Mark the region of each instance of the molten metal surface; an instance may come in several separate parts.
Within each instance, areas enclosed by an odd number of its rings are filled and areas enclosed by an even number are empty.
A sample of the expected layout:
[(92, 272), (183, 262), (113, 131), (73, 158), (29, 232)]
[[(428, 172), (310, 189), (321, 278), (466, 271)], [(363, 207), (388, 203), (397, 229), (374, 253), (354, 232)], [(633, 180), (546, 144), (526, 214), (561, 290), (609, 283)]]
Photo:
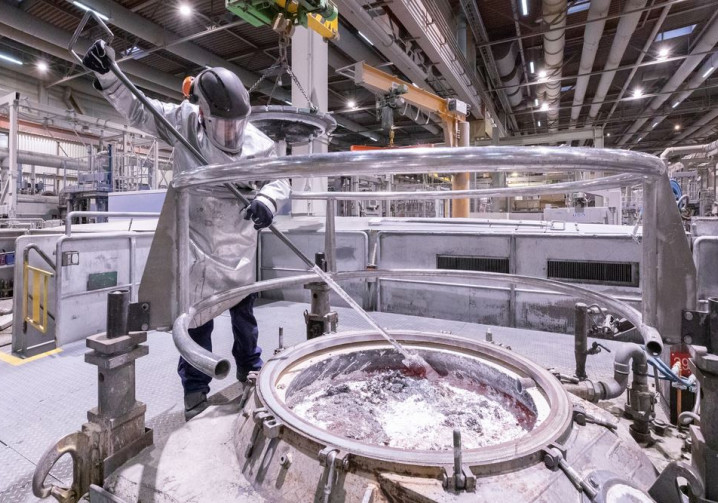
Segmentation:
[(514, 440), (526, 434), (541, 421), (536, 413), (512, 396), (480, 382), (460, 370), (451, 370), (442, 376), (433, 372), (428, 378), (414, 375), (402, 368), (372, 371), (362, 370), (317, 379), (287, 397), (287, 404), (295, 414), (317, 426), (354, 440), (372, 444), (412, 450), (451, 450), (454, 428), (461, 429), (463, 449), (473, 449)]

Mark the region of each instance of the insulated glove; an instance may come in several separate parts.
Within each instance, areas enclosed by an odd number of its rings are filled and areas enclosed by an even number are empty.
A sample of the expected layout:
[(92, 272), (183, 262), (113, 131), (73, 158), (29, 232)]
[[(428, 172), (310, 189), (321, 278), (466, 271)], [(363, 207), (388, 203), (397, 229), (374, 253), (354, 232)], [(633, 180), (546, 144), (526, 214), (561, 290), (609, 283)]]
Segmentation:
[(103, 75), (109, 72), (112, 61), (115, 59), (115, 51), (103, 40), (97, 40), (86, 53), (82, 61), (83, 65), (88, 69)]
[(259, 230), (268, 227), (272, 224), (273, 218), (273, 212), (266, 204), (255, 198), (246, 209), (246, 213), (244, 217), (245, 221), (251, 218), (254, 223), (254, 229)]

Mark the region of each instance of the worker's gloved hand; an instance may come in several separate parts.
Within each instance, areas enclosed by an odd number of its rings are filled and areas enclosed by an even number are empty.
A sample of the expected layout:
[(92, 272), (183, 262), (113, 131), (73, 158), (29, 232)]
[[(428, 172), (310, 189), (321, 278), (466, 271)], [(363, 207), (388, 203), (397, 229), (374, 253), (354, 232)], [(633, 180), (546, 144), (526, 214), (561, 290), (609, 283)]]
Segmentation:
[(246, 209), (245, 220), (249, 220), (251, 218), (254, 223), (254, 229), (259, 230), (268, 227), (272, 224), (273, 218), (273, 212), (268, 205), (256, 198), (255, 198)]
[(111, 64), (115, 58), (115, 53), (113, 48), (106, 44), (105, 40), (97, 40), (86, 53), (82, 61), (83, 65), (88, 69), (103, 75), (109, 72)]

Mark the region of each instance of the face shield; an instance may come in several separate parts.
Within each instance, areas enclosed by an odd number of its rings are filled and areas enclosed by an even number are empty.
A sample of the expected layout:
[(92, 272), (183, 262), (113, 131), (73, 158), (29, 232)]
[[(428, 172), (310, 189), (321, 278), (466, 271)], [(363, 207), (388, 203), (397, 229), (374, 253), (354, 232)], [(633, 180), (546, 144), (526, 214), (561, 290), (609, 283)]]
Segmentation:
[(236, 154), (241, 151), (245, 128), (248, 121), (248, 117), (237, 119), (227, 119), (209, 116), (204, 116), (205, 129), (209, 140), (216, 147), (226, 152)]

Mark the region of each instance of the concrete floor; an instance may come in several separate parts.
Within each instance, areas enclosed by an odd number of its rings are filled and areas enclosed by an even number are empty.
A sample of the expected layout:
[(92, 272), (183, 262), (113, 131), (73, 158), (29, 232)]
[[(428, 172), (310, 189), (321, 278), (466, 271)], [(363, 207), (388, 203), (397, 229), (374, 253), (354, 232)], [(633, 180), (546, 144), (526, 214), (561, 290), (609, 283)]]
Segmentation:
[[(45, 450), (61, 437), (78, 429), (86, 419), (86, 411), (96, 405), (96, 367), (84, 363), (83, 356), (87, 351), (83, 340), (63, 347), (61, 352), (16, 366), (0, 361), (0, 487), (0, 502), (9, 503), (37, 501), (31, 494), (30, 481), (34, 467)], [(152, 332), (148, 335), (149, 355), (137, 361), (137, 398), (147, 404), (147, 423), (154, 429), (156, 442), (184, 424), (182, 410), (182, 390), (176, 371), (178, 354), (168, 333)], [(546, 367), (555, 367), (567, 374), (574, 372), (573, 336), (501, 327), (491, 327), (495, 343), (504, 345)], [(260, 301), (255, 311), (260, 326), (260, 344), (269, 355), (277, 345), (279, 326), (284, 328), (285, 345), (290, 346), (305, 340), (303, 313), (309, 306), (303, 303), (279, 302), (264, 303)], [(488, 327), (472, 323), (406, 316), (386, 313), (372, 313), (377, 322), (389, 329), (410, 329), (448, 333), (483, 340)], [(230, 358), (231, 336), (229, 317), (226, 312), (217, 319), (214, 335), (214, 348), (217, 353)], [(587, 369), (590, 377), (595, 378), (611, 375), (613, 355), (603, 352), (588, 359)], [(355, 313), (346, 308), (338, 308), (340, 331), (370, 328)], [(70, 476), (71, 466), (67, 457), (58, 463), (52, 475), (62, 481)], [(212, 392), (216, 393), (233, 384), (233, 378), (212, 382)], [(223, 395), (216, 395), (215, 402), (225, 400), (229, 389)], [(621, 343), (602, 341), (611, 349)], [(9, 345), (0, 349), (9, 352)]]

